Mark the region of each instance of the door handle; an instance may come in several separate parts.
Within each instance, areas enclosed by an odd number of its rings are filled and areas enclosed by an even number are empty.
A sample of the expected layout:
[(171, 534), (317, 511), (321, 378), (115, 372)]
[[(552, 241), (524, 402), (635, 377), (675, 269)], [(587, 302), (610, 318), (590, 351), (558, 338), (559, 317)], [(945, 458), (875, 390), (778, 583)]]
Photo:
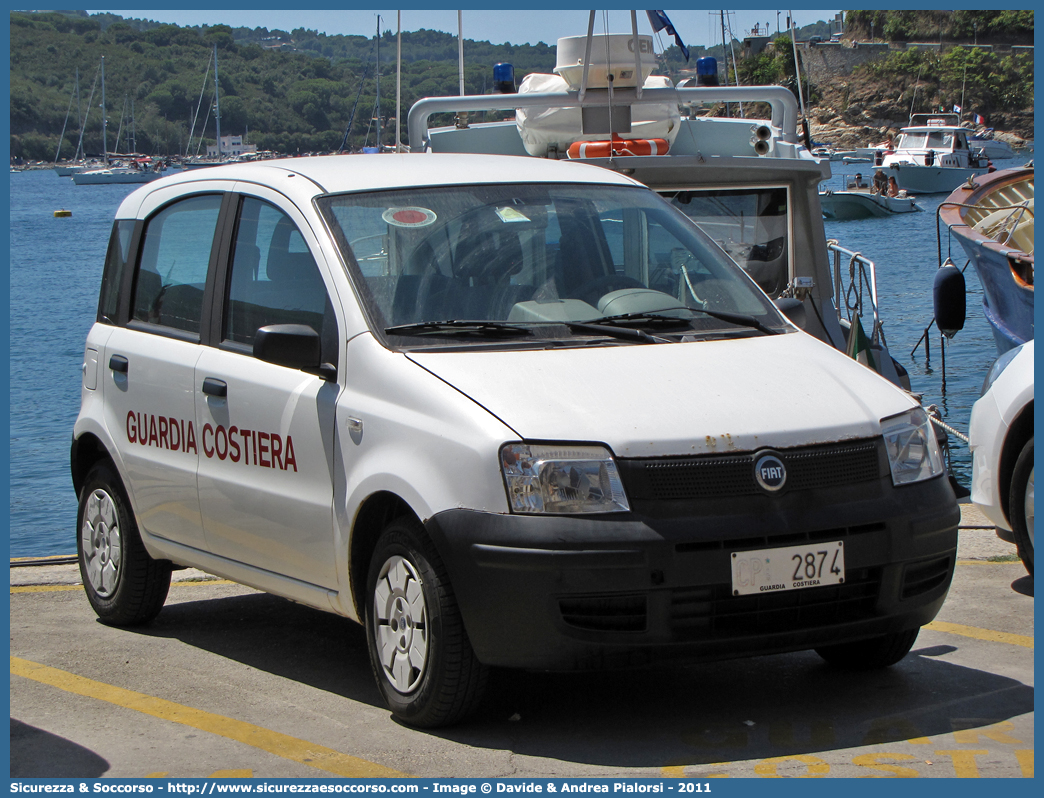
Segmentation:
[(210, 377), (204, 379), (202, 386), (202, 393), (216, 397), (223, 398), (227, 396), (227, 385), (224, 381)]
[(129, 360), (124, 356), (115, 354), (110, 357), (109, 364), (110, 370), (121, 373), (126, 374), (129, 368)]

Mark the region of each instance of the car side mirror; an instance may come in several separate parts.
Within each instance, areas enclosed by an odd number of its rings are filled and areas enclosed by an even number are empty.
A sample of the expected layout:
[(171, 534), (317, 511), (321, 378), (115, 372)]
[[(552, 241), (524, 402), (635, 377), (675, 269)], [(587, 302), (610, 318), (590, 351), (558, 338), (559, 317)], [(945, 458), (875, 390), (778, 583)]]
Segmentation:
[(259, 328), (254, 338), (253, 351), (254, 358), (278, 365), (319, 374), (321, 365), (321, 343), (319, 334), (310, 326), (297, 324), (276, 324)]
[(806, 314), (803, 302), (793, 297), (782, 297), (774, 300), (775, 307), (787, 317), (789, 321), (799, 328), (804, 329), (806, 321)]

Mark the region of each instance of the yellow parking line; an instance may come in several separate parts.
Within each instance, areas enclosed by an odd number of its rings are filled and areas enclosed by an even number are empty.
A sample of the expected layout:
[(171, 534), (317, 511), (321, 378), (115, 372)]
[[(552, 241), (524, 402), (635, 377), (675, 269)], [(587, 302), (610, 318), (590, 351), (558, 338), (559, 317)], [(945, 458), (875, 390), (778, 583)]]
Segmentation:
[(179, 704), (155, 697), (96, 681), (61, 670), (11, 656), (11, 673), (72, 693), (106, 702), (237, 741), (280, 757), (349, 778), (407, 777), (407, 774), (303, 740), (245, 722)]
[(930, 630), (960, 635), (976, 639), (992, 642), (999, 642), (1019, 646), (1030, 649), (1034, 649), (1034, 638), (1030, 636), (1008, 633), (940, 621), (933, 621), (922, 628)]
[[(11, 594), (18, 593), (51, 592), (70, 591), (78, 591), (83, 589), (82, 585), (30, 585), (26, 586), (12, 586), (10, 589)], [(230, 580), (216, 579), (208, 580), (189, 580), (172, 582), (171, 587), (210, 585), (235, 585), (240, 584)]]

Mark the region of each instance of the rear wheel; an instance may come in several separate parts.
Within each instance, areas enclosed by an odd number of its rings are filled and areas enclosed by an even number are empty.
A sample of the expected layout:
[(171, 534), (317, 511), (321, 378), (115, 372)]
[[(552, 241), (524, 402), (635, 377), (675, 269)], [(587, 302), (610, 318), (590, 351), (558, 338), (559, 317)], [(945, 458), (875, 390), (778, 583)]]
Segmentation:
[(478, 662), (470, 645), (445, 569), (435, 548), (416, 519), (404, 517), (391, 522), (380, 537), (372, 559), (367, 582), (366, 627), (371, 664), (381, 692), (395, 716), (411, 726), (430, 728), (456, 723), (476, 709), (485, 689), (489, 670)]
[(104, 623), (117, 626), (128, 626), (148, 623), (159, 613), (165, 601), (170, 583), (172, 567), (169, 561), (152, 559), (144, 548), (121, 481), (111, 463), (104, 461), (95, 465), (88, 474), (80, 494), (77, 543), (79, 567), (86, 594), (95, 612)]
[(819, 647), (814, 650), (826, 661), (832, 665), (853, 670), (868, 670), (891, 666), (903, 659), (910, 651), (919, 633), (919, 628), (843, 644)]
[(1030, 575), (1034, 573), (1034, 443), (1032, 436), (1024, 446), (1017, 460), (1013, 473), (1009, 498), (1009, 516), (1019, 556)]

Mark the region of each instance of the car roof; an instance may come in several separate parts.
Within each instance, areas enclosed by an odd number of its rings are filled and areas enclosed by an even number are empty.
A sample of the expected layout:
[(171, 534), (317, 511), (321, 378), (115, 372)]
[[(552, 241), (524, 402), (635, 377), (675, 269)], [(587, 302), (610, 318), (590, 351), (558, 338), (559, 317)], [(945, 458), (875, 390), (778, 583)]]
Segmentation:
[(440, 153), (388, 153), (301, 157), (230, 164), (186, 171), (148, 183), (128, 196), (117, 211), (117, 218), (135, 218), (144, 200), (153, 192), (181, 185), (190, 192), (194, 183), (213, 191), (215, 180), (233, 183), (252, 183), (273, 188), (302, 205), (321, 194), (449, 185), (555, 182), (641, 186), (637, 181), (604, 168), (576, 162), (517, 156)]

